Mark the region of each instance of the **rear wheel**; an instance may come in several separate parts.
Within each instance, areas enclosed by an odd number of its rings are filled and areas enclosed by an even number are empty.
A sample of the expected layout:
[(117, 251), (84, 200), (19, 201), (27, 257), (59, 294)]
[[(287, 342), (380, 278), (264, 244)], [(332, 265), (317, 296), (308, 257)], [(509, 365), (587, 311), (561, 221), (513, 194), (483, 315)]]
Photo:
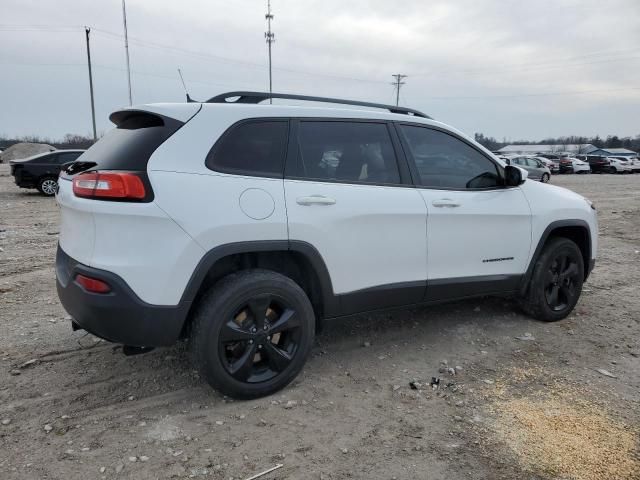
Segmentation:
[(543, 173), (542, 177), (541, 178), (541, 182), (543, 183), (547, 183), (549, 181), (550, 177), (551, 176), (547, 173)]
[(38, 182), (37, 188), (43, 195), (47, 196), (51, 196), (55, 195), (58, 186), (56, 177), (42, 177)]
[(195, 313), (190, 341), (193, 358), (197, 367), (210, 384), (221, 393), (235, 398), (248, 399), (268, 395), (281, 389), (294, 379), (301, 370), (311, 349), (314, 336), (315, 316), (309, 299), (303, 290), (289, 278), (271, 271), (255, 269), (239, 272), (226, 277), (209, 290), (201, 300)]
[(546, 321), (554, 321), (562, 319), (569, 315), (575, 306), (579, 298), (584, 280), (584, 264), (581, 252), (577, 245), (572, 241), (566, 238), (554, 238), (548, 242), (536, 262), (527, 293), (522, 301), (523, 309), (534, 318)]

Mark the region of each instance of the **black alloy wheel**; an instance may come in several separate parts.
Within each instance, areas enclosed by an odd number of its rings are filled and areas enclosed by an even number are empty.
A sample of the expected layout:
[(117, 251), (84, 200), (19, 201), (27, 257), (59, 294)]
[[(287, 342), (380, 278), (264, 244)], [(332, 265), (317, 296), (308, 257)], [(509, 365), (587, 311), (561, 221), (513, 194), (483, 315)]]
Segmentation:
[(580, 274), (577, 260), (569, 254), (563, 253), (554, 258), (550, 264), (545, 277), (545, 285), (544, 290), (547, 303), (552, 310), (559, 311), (566, 309), (568, 305), (572, 304), (577, 292), (575, 288)]
[(261, 294), (251, 298), (243, 305), (222, 325), (219, 335), (219, 353), (221, 362), (228, 373), (239, 381), (250, 383), (264, 382), (273, 378), (288, 368), (299, 349), (301, 333), (298, 315), (294, 308), (281, 297), (269, 294)]
[(259, 269), (250, 269), (231, 274), (219, 281), (208, 290), (199, 301), (193, 314), (190, 342), (194, 363), (210, 384), (221, 393), (235, 398), (246, 399), (261, 397), (276, 392), (291, 382), (302, 369), (310, 352), (313, 342), (316, 318), (311, 302), (300, 286), (291, 279), (276, 272)]
[(549, 239), (535, 262), (526, 292), (521, 299), (521, 304), (525, 312), (536, 319), (547, 321), (556, 321), (564, 318), (570, 314), (579, 300), (584, 280), (584, 262), (582, 253), (577, 244), (568, 238), (558, 237)]

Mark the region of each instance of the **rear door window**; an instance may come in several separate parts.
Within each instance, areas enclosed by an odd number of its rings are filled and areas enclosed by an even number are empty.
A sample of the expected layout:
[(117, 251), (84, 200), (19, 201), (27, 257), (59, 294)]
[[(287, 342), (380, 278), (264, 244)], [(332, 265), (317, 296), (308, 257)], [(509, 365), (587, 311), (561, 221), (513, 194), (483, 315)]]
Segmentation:
[[(502, 184), (496, 164), (475, 148), (450, 134), (430, 128), (411, 125), (399, 125), (399, 129), (415, 163), (418, 172), (421, 185), (432, 188), (455, 189), (466, 189), (495, 188)], [(524, 164), (522, 157), (513, 158), (512, 163)]]
[(206, 165), (209, 169), (222, 172), (254, 176), (282, 177), (286, 152), (288, 133), (288, 120), (256, 120), (243, 122), (233, 126), (219, 139), (206, 158)]
[(400, 184), (400, 177), (396, 157), (388, 128), (386, 123), (345, 121), (301, 121), (298, 130), (298, 147), (297, 178), (334, 182), (382, 184)]

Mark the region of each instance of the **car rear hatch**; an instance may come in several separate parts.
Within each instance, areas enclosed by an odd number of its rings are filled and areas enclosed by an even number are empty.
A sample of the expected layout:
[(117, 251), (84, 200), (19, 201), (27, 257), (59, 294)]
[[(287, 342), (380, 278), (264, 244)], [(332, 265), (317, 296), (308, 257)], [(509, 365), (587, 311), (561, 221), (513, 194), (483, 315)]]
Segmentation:
[[(201, 104), (182, 104), (168, 106), (158, 105), (146, 106), (142, 109), (128, 109), (115, 112), (109, 118), (116, 126), (75, 161), (69, 165), (60, 173), (57, 200), (61, 210), (61, 219), (59, 239), (60, 246), (64, 252), (75, 260), (86, 265), (94, 266), (94, 252), (97, 240), (101, 240), (102, 245), (108, 244), (111, 252), (118, 248), (113, 237), (119, 228), (135, 228), (137, 218), (150, 218), (161, 214), (157, 206), (152, 204), (154, 192), (147, 176), (147, 164), (154, 151), (200, 110)], [(128, 231), (122, 231), (122, 247), (126, 247)], [(109, 224), (112, 228), (105, 237), (103, 229)], [(102, 254), (108, 250), (103, 247)]]

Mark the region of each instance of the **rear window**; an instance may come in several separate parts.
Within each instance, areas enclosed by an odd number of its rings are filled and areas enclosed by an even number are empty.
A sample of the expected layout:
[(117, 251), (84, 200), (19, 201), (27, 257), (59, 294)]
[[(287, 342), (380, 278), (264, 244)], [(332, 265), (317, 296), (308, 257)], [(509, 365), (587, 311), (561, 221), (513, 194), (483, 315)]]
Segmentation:
[(68, 152), (64, 153), (57, 154), (57, 158), (55, 163), (62, 164), (69, 162), (75, 161), (82, 153), (83, 152)]
[(117, 125), (82, 155), (82, 162), (94, 162), (98, 165), (94, 169), (107, 170), (118, 170), (145, 171), (149, 159), (155, 150), (176, 131), (184, 124), (180, 121), (166, 117), (142, 112), (125, 115), (118, 111), (118, 115), (112, 115), (112, 119)]
[(239, 123), (233, 126), (219, 139), (206, 158), (206, 165), (209, 169), (222, 172), (255, 176), (282, 177), (283, 173), (288, 134), (288, 120), (257, 120)]

